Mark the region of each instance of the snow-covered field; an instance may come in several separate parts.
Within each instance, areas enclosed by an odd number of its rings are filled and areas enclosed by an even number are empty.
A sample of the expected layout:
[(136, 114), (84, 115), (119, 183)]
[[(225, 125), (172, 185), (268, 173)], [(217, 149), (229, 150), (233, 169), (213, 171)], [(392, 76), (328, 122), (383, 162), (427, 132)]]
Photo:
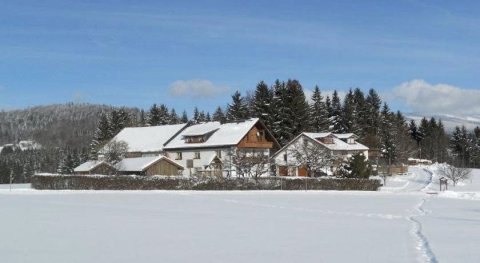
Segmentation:
[(22, 185), (10, 191), (8, 186), (0, 186), (0, 262), (248, 262), (477, 262), (480, 257), (480, 203), (476, 197), (480, 191), (480, 170), (474, 170), (474, 177), (449, 193), (433, 194), (438, 188), (434, 165), (431, 173), (422, 167), (413, 167), (408, 175), (391, 178), (380, 192), (293, 191), (289, 192), (270, 191), (226, 192), (161, 191), (38, 191), (29, 189)]

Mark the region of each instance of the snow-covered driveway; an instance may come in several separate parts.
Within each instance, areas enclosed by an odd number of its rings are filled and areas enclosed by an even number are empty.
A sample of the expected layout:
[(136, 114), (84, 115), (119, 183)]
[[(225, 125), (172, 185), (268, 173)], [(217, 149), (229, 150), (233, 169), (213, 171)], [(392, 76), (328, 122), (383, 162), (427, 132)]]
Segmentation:
[(387, 181), (386, 186), (381, 189), (382, 191), (393, 192), (402, 192), (404, 193), (425, 191), (427, 187), (432, 181), (432, 173), (428, 171), (425, 167), (416, 166), (414, 167), (409, 167), (409, 171), (408, 175), (400, 176), (396, 176), (392, 178), (388, 178)]
[(429, 183), (426, 173), (413, 176), (408, 186), (398, 183), (398, 189), (378, 192), (294, 191), (204, 192), (158, 191), (39, 191), (24, 189), (9, 190), (0, 188), (0, 262), (246, 262), (476, 262), (480, 255), (478, 248), (480, 244), (480, 213), (478, 201), (455, 199), (426, 194), (423, 190)]

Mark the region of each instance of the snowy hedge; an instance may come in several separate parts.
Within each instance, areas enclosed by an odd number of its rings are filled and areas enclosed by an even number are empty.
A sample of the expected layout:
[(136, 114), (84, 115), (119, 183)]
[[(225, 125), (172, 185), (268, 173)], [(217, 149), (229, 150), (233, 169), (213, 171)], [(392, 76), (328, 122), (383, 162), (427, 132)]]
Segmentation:
[(379, 180), (358, 179), (314, 178), (284, 178), (280, 177), (246, 178), (194, 178), (155, 176), (121, 176), (73, 175), (69, 176), (61, 175), (50, 175), (43, 174), (33, 176), (31, 182), (33, 189), (43, 189), (62, 190), (66, 189), (77, 190), (352, 190), (375, 191), (382, 185)]

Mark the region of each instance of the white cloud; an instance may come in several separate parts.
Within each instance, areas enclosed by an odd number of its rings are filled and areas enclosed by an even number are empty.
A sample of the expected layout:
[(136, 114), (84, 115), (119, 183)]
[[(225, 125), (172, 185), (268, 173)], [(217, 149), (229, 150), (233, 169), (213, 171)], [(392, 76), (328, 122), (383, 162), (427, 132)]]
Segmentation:
[(476, 89), (466, 89), (446, 84), (431, 84), (423, 80), (417, 79), (405, 82), (394, 88), (393, 93), (393, 97), (404, 102), (416, 112), (434, 114), (476, 114), (480, 113), (480, 90)]
[(214, 97), (225, 93), (229, 91), (229, 87), (225, 85), (217, 85), (208, 80), (179, 80), (172, 83), (169, 90), (173, 96), (179, 96), (202, 97)]

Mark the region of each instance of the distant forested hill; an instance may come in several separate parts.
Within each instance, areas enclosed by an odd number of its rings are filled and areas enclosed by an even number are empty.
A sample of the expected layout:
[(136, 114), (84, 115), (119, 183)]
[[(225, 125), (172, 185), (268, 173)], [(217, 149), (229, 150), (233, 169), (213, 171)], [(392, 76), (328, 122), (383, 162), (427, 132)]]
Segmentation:
[[(111, 106), (105, 105), (68, 103), (42, 106), (37, 106), (20, 110), (4, 111), (0, 111), (0, 145), (10, 143), (14, 143), (20, 140), (34, 140), (46, 147), (67, 147), (79, 148), (88, 146), (92, 139), (101, 113), (105, 113), (115, 109)], [(126, 109), (134, 116), (139, 114), (139, 110), (135, 108)]]

